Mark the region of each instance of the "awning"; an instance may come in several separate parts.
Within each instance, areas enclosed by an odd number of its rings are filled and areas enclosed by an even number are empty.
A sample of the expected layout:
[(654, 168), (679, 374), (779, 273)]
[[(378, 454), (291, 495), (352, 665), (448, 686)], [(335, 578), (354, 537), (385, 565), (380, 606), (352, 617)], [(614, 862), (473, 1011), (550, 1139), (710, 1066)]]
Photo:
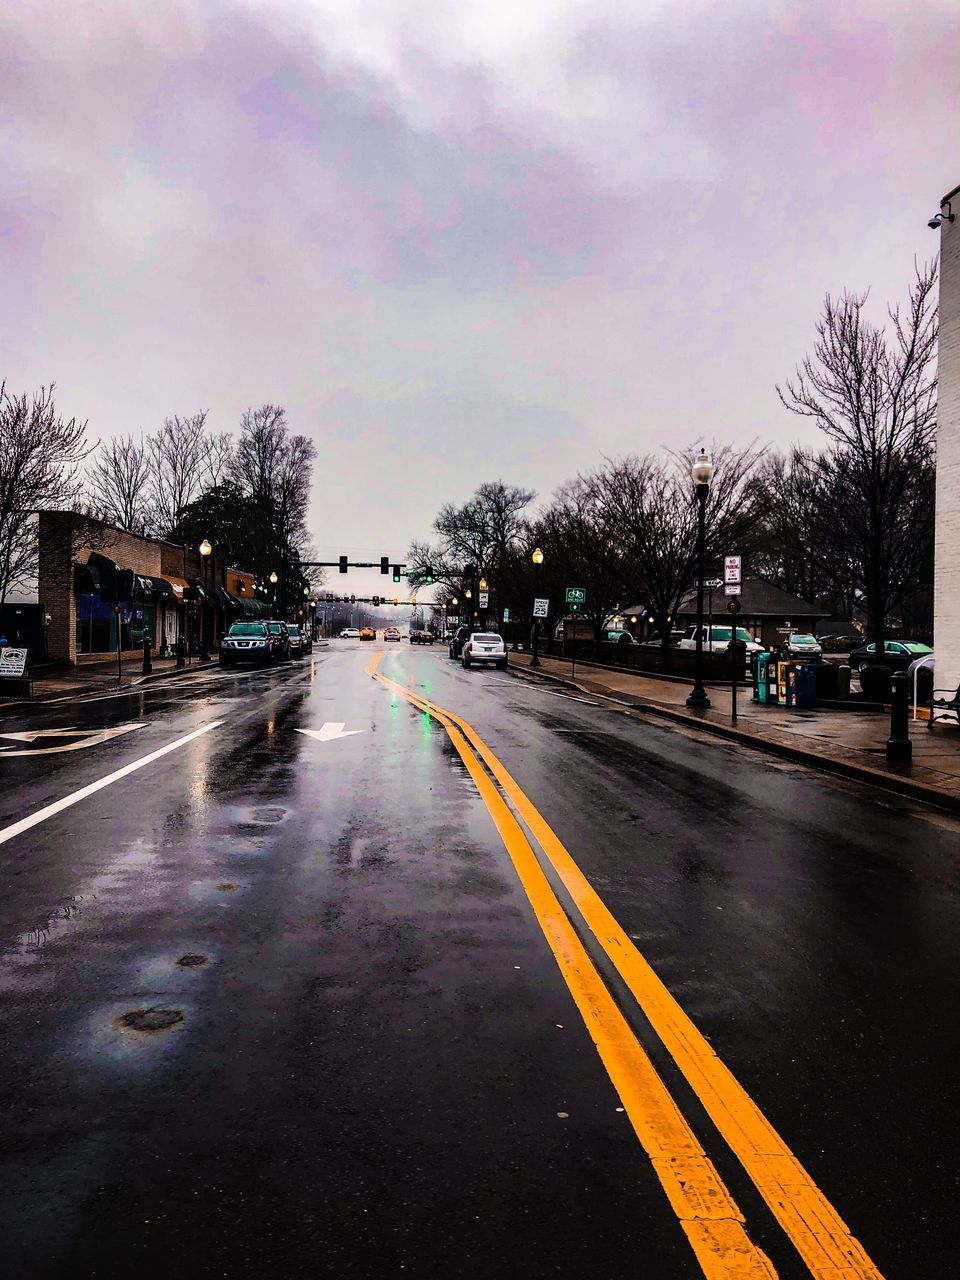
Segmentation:
[(167, 574), (164, 580), (169, 583), (173, 592), (173, 598), (178, 602), (182, 602), (192, 600), (198, 598), (194, 587), (185, 579)]
[(217, 586), (207, 591), (207, 596), (211, 601), (220, 605), (225, 609), (236, 610), (241, 607), (239, 602), (235, 598), (230, 596), (222, 586)]
[(230, 595), (233, 608), (242, 612), (245, 617), (255, 617), (259, 616), (255, 606), (255, 602), (247, 598)]
[(173, 598), (175, 594), (172, 586), (166, 578), (134, 573), (134, 589), (133, 593), (135, 598), (151, 598), (158, 599)]
[(97, 592), (104, 600), (116, 600), (116, 578), (120, 567), (107, 557), (95, 552), (91, 552), (86, 563), (75, 565), (75, 588), (82, 592)]

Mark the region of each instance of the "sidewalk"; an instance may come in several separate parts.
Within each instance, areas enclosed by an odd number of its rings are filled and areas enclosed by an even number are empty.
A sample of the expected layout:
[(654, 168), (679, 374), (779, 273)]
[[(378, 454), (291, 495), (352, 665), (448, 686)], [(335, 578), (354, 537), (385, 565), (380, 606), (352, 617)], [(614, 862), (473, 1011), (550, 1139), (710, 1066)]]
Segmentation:
[(216, 661), (202, 663), (195, 656), (186, 667), (178, 669), (175, 658), (152, 659), (153, 672), (147, 676), (142, 673), (142, 659), (125, 661), (119, 681), (117, 659), (75, 666), (46, 665), (35, 668), (32, 699), (0, 700), (0, 718), (8, 712), (21, 712), (25, 708), (61, 699), (148, 683), (174, 675), (196, 674), (216, 668)]
[[(845, 776), (858, 779), (960, 812), (960, 728), (939, 722), (931, 732), (925, 721), (910, 722), (913, 764), (896, 766), (885, 761), (885, 746), (890, 724), (889, 713), (820, 710), (800, 711), (754, 705), (749, 689), (741, 688), (738, 693), (738, 719), (735, 727), (731, 718), (731, 691), (729, 686), (708, 686), (711, 709), (697, 712), (685, 706), (690, 682), (675, 682), (630, 672), (577, 665), (574, 686), (583, 692), (601, 695), (676, 722), (695, 725), (717, 735)], [(571, 660), (542, 656), (540, 673), (529, 671), (530, 653), (510, 652), (509, 665), (517, 674), (571, 684)]]

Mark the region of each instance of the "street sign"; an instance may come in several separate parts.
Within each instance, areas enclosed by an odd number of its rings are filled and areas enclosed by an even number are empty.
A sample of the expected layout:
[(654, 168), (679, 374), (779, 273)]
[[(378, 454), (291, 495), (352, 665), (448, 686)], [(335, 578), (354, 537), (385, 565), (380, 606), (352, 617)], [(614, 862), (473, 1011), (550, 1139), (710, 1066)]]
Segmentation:
[(724, 591), (725, 596), (740, 596), (742, 592), (741, 584), (738, 582), (725, 584)]
[(741, 574), (742, 558), (738, 555), (728, 555), (724, 557), (724, 580), (725, 584), (741, 583)]
[[(704, 579), (703, 584), (704, 589), (711, 590), (720, 588), (723, 584), (723, 580), (720, 578), (707, 578), (709, 579)], [(699, 585), (698, 580), (695, 579), (694, 586)]]
[(508, 607), (503, 608), (503, 622), (505, 623), (510, 621), (510, 611)]
[(25, 674), (28, 652), (27, 648), (14, 648), (8, 647), (0, 649), (0, 677), (22, 678)]
[(566, 587), (565, 602), (568, 604), (575, 604), (582, 605), (586, 599), (586, 592), (584, 588), (578, 587)]
[(488, 607), (489, 601), (489, 592), (479, 592), (478, 601), (479, 599), (479, 608), (483, 609)]
[(549, 611), (549, 599), (545, 598), (535, 598), (534, 603), (533, 618), (547, 618)]
[(735, 615), (741, 611), (741, 604), (739, 599), (733, 598), (727, 603), (727, 608), (730, 613)]

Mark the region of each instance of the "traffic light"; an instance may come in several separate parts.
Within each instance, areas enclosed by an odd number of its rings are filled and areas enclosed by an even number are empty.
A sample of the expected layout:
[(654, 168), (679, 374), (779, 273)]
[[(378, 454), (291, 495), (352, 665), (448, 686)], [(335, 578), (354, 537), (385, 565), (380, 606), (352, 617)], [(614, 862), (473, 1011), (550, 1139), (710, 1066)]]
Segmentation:
[(350, 603), (352, 604), (356, 604), (356, 598), (355, 594), (351, 594), (350, 599)]
[(401, 569), (400, 565), (396, 564), (393, 567), (393, 583), (401, 583)]
[(423, 574), (424, 582), (429, 585), (435, 582), (434, 572), (433, 571), (432, 566), (428, 565), (424, 567)]
[(399, 603), (398, 598), (394, 598), (392, 602), (394, 607), (397, 607)]
[(327, 593), (325, 598), (327, 603), (334, 603), (334, 597), (333, 593)]
[(381, 597), (375, 594), (372, 598), (372, 603), (374, 607), (378, 607), (381, 602)]
[(389, 558), (385, 556), (381, 557), (380, 566), (380, 572), (384, 575), (388, 574), (390, 570)]
[(339, 572), (343, 574), (347, 573), (348, 569), (348, 557), (342, 554), (339, 558)]

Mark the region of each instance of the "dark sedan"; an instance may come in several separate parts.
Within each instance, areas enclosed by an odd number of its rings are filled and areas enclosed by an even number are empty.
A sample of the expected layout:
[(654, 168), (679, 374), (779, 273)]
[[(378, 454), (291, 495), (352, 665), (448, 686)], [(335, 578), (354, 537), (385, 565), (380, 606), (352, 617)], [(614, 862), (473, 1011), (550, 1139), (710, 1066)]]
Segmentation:
[[(914, 641), (898, 641), (890, 640), (884, 642), (883, 664), (895, 670), (905, 670), (914, 660), (932, 654), (933, 650), (926, 644)], [(850, 653), (849, 662), (852, 671), (858, 671), (864, 666), (879, 663), (875, 644), (871, 643), (855, 649)]]

